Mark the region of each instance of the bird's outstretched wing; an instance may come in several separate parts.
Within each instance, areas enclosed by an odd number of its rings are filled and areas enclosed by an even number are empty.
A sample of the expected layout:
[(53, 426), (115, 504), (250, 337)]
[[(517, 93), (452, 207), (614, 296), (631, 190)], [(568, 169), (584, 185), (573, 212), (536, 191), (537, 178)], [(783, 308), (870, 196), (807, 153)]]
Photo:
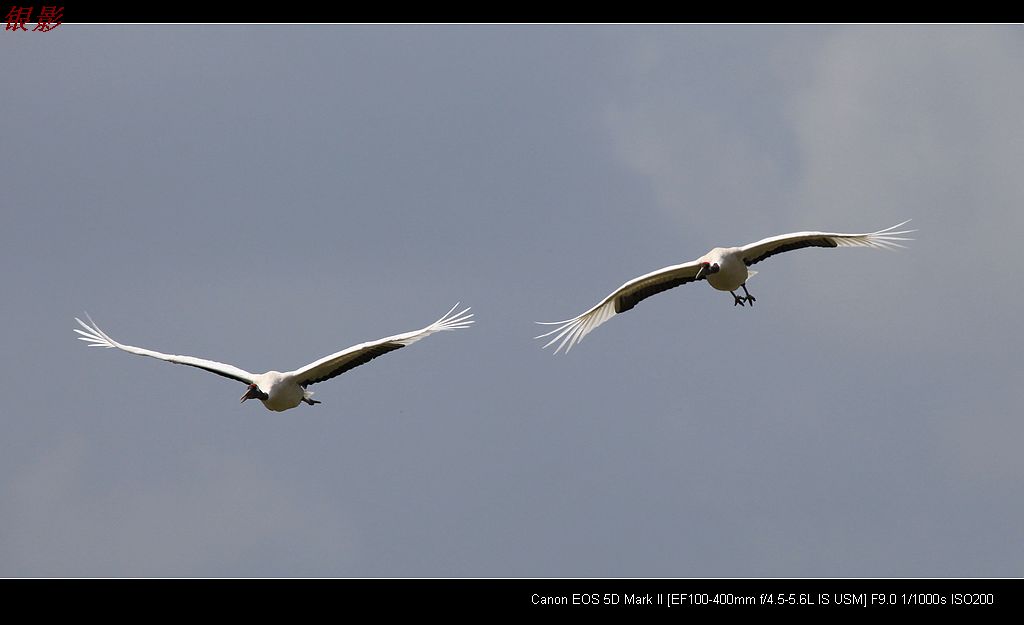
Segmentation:
[(701, 266), (696, 260), (687, 263), (666, 267), (634, 279), (624, 284), (589, 310), (574, 318), (557, 322), (536, 322), (542, 325), (557, 325), (553, 330), (534, 338), (540, 339), (555, 334), (543, 347), (544, 348), (558, 342), (555, 354), (565, 348), (566, 353), (587, 334), (616, 314), (630, 310), (639, 302), (660, 292), (697, 280), (697, 274)]
[(296, 382), (303, 387), (330, 379), (386, 353), (413, 343), (436, 332), (466, 328), (473, 322), (469, 307), (457, 313), (453, 313), (460, 304), (457, 304), (436, 322), (422, 329), (392, 336), (378, 340), (359, 344), (323, 358), (287, 374), (293, 376)]
[(905, 247), (899, 242), (913, 240), (903, 236), (917, 230), (896, 230), (910, 221), (908, 220), (889, 228), (870, 233), (853, 234), (818, 232), (799, 232), (775, 236), (752, 243), (741, 248), (741, 253), (746, 265), (751, 266), (773, 255), (788, 251), (809, 247), (835, 247), (854, 246), (884, 248)]
[(189, 356), (172, 355), (119, 343), (104, 333), (86, 313), (89, 324), (76, 317), (75, 319), (84, 329), (73, 329), (80, 335), (79, 339), (88, 343), (90, 347), (95, 346), (107, 348), (116, 348), (130, 353), (159, 359), (174, 363), (200, 368), (218, 375), (248, 384), (253, 382), (253, 374), (231, 365)]

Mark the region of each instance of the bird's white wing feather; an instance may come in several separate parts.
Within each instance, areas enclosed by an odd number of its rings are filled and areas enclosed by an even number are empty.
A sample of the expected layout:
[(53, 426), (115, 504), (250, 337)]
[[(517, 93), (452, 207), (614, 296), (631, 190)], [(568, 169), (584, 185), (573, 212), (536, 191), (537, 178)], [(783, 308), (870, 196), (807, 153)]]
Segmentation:
[(253, 382), (253, 374), (234, 366), (209, 360), (188, 356), (172, 355), (120, 343), (114, 340), (101, 330), (91, 318), (86, 314), (89, 324), (76, 317), (75, 319), (83, 329), (73, 329), (76, 333), (80, 334), (79, 339), (87, 342), (90, 347), (95, 346), (107, 348), (116, 348), (133, 354), (155, 358), (173, 363), (196, 367), (232, 379), (248, 384)]
[(770, 237), (742, 247), (741, 251), (745, 264), (749, 266), (776, 254), (806, 247), (842, 247), (853, 246), (883, 248), (905, 247), (900, 242), (913, 240), (903, 236), (917, 230), (896, 230), (910, 221), (908, 220), (889, 228), (870, 233), (851, 234), (820, 232), (798, 232)]
[(439, 331), (449, 331), (468, 327), (473, 322), (469, 307), (457, 313), (453, 312), (460, 305), (457, 304), (436, 322), (422, 329), (395, 335), (374, 341), (362, 343), (325, 357), (287, 374), (294, 377), (295, 381), (304, 387), (333, 378), (353, 368), (366, 363), (379, 356), (413, 343)]
[(566, 353), (587, 334), (613, 316), (631, 309), (642, 300), (661, 292), (696, 280), (700, 265), (695, 261), (683, 264), (666, 267), (639, 277), (627, 282), (590, 309), (575, 318), (557, 322), (536, 322), (542, 325), (552, 325), (557, 326), (552, 330), (536, 337), (538, 339), (554, 335), (542, 348), (558, 343), (555, 354), (565, 348)]

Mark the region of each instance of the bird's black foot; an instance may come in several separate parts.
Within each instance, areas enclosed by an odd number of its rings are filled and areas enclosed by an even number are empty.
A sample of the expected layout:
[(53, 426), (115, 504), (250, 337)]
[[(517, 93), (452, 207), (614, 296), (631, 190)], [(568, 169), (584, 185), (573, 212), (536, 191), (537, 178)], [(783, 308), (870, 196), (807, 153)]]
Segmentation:
[(316, 404), (319, 404), (323, 402), (321, 402), (317, 400), (313, 400), (308, 398), (303, 398), (302, 402), (303, 401), (309, 405), (312, 406)]
[(752, 306), (753, 306), (753, 302), (757, 300), (750, 294), (745, 285), (744, 283), (743, 285), (741, 285), (746, 295), (745, 298), (748, 303)]
[(745, 297), (739, 296), (734, 293), (731, 294), (734, 296), (734, 306), (738, 305), (742, 306), (745, 305), (745, 301), (746, 299)]

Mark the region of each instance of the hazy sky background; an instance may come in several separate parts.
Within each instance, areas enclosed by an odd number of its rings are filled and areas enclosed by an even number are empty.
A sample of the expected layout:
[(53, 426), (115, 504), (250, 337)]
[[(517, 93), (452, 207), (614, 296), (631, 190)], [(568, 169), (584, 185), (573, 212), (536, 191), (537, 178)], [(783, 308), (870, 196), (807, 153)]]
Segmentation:
[[(8, 332), (0, 365), (0, 576), (1020, 576), (1024, 559), (1023, 295), (1015, 283), (1024, 213), (1024, 26), (117, 26), (64, 25), (49, 33), (2, 33), (0, 48), (7, 69), (0, 91), (0, 209), (0, 316)], [(574, 317), (632, 277), (724, 247), (796, 230), (873, 231), (909, 219), (919, 231), (907, 250), (809, 249), (771, 258), (751, 282), (753, 310), (700, 283), (668, 291), (611, 320), (564, 357), (540, 349), (535, 322)], [(438, 335), (313, 388), (322, 404), (277, 414), (239, 399), (245, 386), (201, 371), (109, 350), (89, 349), (72, 334), (73, 318), (87, 310), (114, 339), (144, 347), (217, 359), (254, 371), (291, 369), (349, 345), (423, 327), (460, 300), (478, 315), (471, 330)]]

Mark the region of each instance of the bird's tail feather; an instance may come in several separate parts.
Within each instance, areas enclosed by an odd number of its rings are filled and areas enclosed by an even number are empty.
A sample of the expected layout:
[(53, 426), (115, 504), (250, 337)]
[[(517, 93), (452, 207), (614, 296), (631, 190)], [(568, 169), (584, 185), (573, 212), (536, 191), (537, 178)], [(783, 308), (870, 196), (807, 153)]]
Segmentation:
[(555, 325), (555, 328), (533, 338), (540, 339), (553, 335), (556, 335), (541, 347), (543, 350), (553, 344), (559, 343), (553, 354), (557, 354), (564, 349), (566, 354), (590, 332), (610, 318), (615, 314), (614, 307), (607, 303), (596, 306), (587, 312), (572, 319), (558, 322), (534, 322), (541, 325)]
[(470, 313), (471, 307), (467, 307), (456, 314), (454, 311), (459, 307), (460, 303), (457, 303), (443, 316), (428, 327), (431, 332), (438, 331), (445, 331), (466, 328), (474, 323), (473, 317), (473, 313)]
[(87, 324), (75, 316), (75, 321), (85, 329), (84, 331), (76, 328), (74, 332), (80, 334), (79, 339), (87, 342), (89, 347), (96, 347), (113, 348), (118, 347), (118, 343), (104, 333), (86, 312), (85, 314), (90, 324)]
[(885, 249), (906, 248), (901, 242), (915, 240), (909, 237), (901, 236), (918, 231), (916, 229), (900, 230), (895, 230), (912, 221), (908, 219), (905, 221), (888, 228), (874, 232), (854, 237), (842, 238), (837, 238), (833, 239), (838, 246), (852, 246), (871, 247)]

